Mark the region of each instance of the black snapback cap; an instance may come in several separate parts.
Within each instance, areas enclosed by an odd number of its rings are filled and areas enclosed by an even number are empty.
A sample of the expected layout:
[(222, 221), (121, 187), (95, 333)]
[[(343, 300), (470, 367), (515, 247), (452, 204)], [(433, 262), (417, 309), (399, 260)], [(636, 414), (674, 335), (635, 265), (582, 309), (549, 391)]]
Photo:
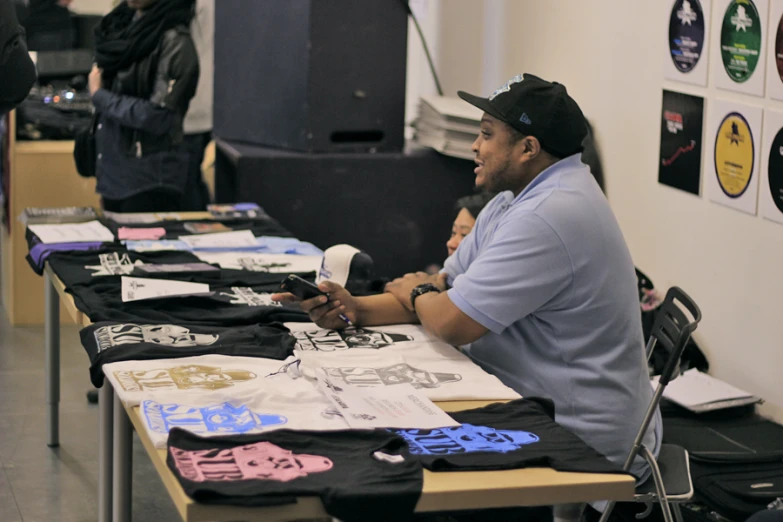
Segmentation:
[(508, 124), (523, 134), (534, 136), (539, 140), (543, 149), (560, 157), (565, 157), (583, 151), (583, 141), (588, 133), (584, 116), (578, 105), (568, 94), (565, 86), (556, 82), (549, 82), (531, 74), (525, 73), (514, 77), (487, 98), (483, 98), (458, 90), (459, 97), (494, 117)]

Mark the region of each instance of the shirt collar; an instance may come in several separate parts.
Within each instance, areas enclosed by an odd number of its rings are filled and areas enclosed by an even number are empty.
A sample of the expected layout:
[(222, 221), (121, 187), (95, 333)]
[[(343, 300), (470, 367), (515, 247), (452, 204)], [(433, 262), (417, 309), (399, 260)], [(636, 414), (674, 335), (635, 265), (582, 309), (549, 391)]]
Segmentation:
[(531, 181), (515, 199), (513, 193), (509, 191), (506, 200), (513, 204), (523, 201), (527, 196), (531, 192), (538, 187), (544, 185), (562, 171), (568, 170), (582, 166), (581, 157), (581, 153), (577, 153), (558, 161), (540, 173)]

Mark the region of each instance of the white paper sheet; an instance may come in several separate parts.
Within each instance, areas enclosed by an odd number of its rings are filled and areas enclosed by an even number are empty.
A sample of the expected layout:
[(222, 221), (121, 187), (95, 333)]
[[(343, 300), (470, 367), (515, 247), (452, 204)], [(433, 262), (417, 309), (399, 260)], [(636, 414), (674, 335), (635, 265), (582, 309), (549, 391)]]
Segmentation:
[(255, 237), (252, 232), (248, 230), (243, 231), (237, 231), (218, 233), (187, 235), (179, 236), (179, 239), (187, 244), (193, 249), (208, 248), (254, 247), (258, 245)]
[[(695, 408), (699, 406), (720, 402), (753, 397), (753, 395), (720, 380), (703, 373), (694, 368), (685, 372), (668, 384), (664, 392), (664, 397), (688, 408)], [(651, 382), (654, 388), (657, 386), (658, 378), (654, 377)]]
[(339, 386), (323, 374), (318, 377), (319, 390), (329, 399), (351, 428), (360, 429), (386, 428), (431, 429), (460, 425), (411, 385), (405, 384), (388, 387), (375, 387), (369, 388), (349, 386)]
[(122, 276), (122, 302), (126, 302), (165, 297), (192, 295), (204, 295), (210, 293), (210, 289), (208, 284), (186, 282), (173, 280), (141, 278)]
[(61, 243), (90, 242), (109, 242), (114, 241), (114, 234), (106, 227), (97, 220), (93, 220), (85, 223), (74, 223), (31, 225), (28, 227), (44, 244)]

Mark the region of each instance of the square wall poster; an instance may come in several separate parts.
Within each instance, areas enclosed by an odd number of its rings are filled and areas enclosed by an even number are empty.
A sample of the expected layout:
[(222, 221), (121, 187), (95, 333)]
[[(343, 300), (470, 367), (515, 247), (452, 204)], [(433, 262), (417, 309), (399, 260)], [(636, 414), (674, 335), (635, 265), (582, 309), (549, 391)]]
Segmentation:
[(700, 190), (704, 104), (704, 98), (672, 91), (664, 90), (661, 117), (661, 132), (658, 182), (694, 194), (698, 195)]

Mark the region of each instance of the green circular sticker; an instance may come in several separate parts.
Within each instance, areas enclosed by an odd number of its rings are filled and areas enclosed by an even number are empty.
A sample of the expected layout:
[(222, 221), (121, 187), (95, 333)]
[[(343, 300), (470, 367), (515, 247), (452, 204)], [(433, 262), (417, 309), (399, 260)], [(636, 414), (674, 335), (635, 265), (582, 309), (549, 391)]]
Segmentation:
[(721, 32), (721, 54), (725, 70), (731, 79), (738, 83), (743, 83), (751, 77), (759, 61), (762, 39), (762, 29), (758, 11), (752, 0), (732, 0), (724, 16)]

